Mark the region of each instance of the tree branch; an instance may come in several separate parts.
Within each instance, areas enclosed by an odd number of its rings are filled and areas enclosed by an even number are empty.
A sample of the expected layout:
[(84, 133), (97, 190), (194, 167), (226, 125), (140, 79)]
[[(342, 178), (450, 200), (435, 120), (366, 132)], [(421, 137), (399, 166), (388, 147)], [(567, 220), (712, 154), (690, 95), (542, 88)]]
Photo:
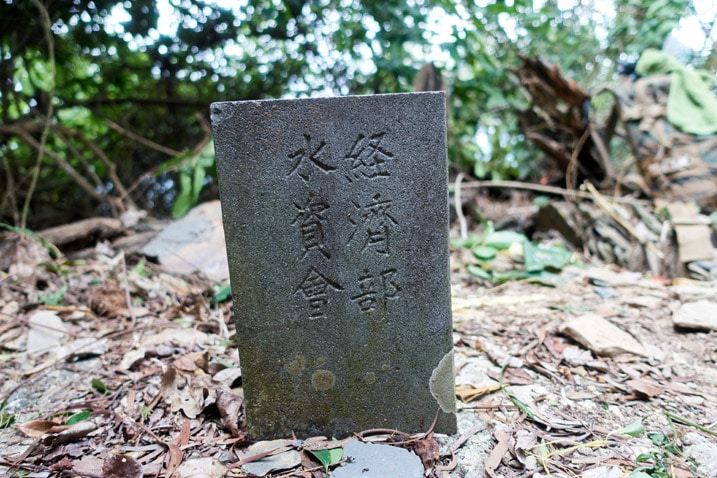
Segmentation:
[[(42, 152), (51, 159), (77, 183), (77, 185), (92, 197), (100, 202), (110, 201), (113, 205), (118, 206), (121, 210), (121, 201), (115, 197), (110, 197), (99, 194), (89, 182), (63, 158), (56, 153), (52, 151), (44, 149), (41, 144), (26, 131), (19, 131), (17, 135), (39, 152)], [(26, 197), (26, 203), (28, 202)]]
[(174, 106), (192, 108), (201, 108), (208, 109), (212, 101), (200, 100), (192, 100), (180, 98), (145, 98), (129, 97), (127, 98), (95, 98), (88, 100), (76, 100), (64, 98), (60, 98), (63, 104), (69, 106), (85, 106), (83, 107), (124, 104), (150, 105), (157, 106)]
[[(54, 112), (52, 98), (54, 96), (56, 76), (56, 67), (54, 45), (54, 39), (52, 35), (50, 18), (47, 10), (40, 0), (31, 0), (40, 11), (40, 15), (47, 44), (51, 73), (50, 101), (48, 103), (45, 119), (45, 123), (40, 142), (37, 146), (37, 157), (31, 180), (22, 210), (19, 227), (25, 230), (31, 200), (38, 181), (42, 159), (44, 155), (46, 142)], [(28, 135), (33, 141), (35, 139)]]
[(106, 117), (103, 117), (104, 121), (113, 129), (123, 135), (137, 142), (170, 156), (178, 156), (182, 153), (154, 142), (125, 128)]

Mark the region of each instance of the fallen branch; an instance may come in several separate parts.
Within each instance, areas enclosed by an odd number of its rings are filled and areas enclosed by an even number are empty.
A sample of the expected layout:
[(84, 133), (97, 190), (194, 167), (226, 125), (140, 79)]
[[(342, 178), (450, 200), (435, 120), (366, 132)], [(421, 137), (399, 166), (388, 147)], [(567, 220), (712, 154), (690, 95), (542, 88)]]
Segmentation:
[[(562, 188), (558, 187), (518, 181), (472, 181), (462, 183), (461, 188), (467, 189), (480, 188), (507, 188), (528, 190), (567, 197), (576, 197), (590, 199), (594, 199), (593, 195), (587, 192)], [(620, 203), (632, 204), (636, 203), (651, 204), (651, 201), (638, 199), (629, 197), (621, 197), (615, 198), (609, 195), (609, 200)], [(608, 197), (599, 193), (603, 197)]]

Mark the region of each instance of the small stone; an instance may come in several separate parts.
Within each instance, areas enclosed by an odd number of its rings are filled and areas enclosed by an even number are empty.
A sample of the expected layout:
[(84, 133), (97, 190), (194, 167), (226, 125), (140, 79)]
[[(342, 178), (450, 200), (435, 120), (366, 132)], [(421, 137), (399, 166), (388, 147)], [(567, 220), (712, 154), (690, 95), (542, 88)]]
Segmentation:
[(630, 353), (643, 356), (648, 355), (643, 346), (633, 337), (599, 315), (593, 314), (586, 314), (567, 321), (560, 326), (561, 333), (565, 333), (597, 355), (604, 356), (612, 356), (624, 353)]
[(419, 457), (413, 453), (405, 449), (388, 445), (365, 443), (353, 439), (348, 441), (344, 449), (343, 457), (351, 459), (335, 469), (330, 478), (384, 478), (388, 477), (397, 478), (423, 478), (424, 468)]
[(673, 312), (672, 320), (675, 326), (691, 329), (713, 330), (717, 330), (717, 302), (705, 300), (701, 300), (694, 302), (683, 303), (678, 309)]

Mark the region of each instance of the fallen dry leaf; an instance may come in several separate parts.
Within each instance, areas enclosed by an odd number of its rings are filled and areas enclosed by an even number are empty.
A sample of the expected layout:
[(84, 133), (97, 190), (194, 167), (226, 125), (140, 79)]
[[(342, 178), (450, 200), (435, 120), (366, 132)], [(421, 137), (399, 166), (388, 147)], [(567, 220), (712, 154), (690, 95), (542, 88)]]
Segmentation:
[(420, 457), (425, 468), (429, 470), (433, 467), (436, 461), (440, 456), (440, 451), (439, 446), (434, 437), (432, 432), (413, 443), (413, 452)]
[(86, 436), (97, 429), (97, 425), (90, 421), (86, 420), (74, 424), (59, 432), (49, 432), (42, 441), (45, 446), (54, 447), (64, 443), (70, 442)]
[(222, 424), (230, 433), (235, 438), (245, 437), (246, 433), (240, 430), (238, 426), (240, 413), (243, 400), (240, 396), (230, 391), (220, 389), (216, 391), (216, 405), (220, 415)]
[(634, 392), (640, 395), (650, 398), (658, 396), (663, 392), (662, 388), (655, 383), (644, 379), (633, 379), (627, 381), (626, 385), (633, 389)]
[(118, 317), (129, 317), (129, 313), (126, 292), (116, 280), (107, 279), (102, 284), (90, 290), (88, 300), (88, 304), (92, 311), (98, 315), (111, 318)]
[(501, 389), (500, 385), (489, 386), (475, 387), (471, 385), (462, 384), (457, 386), (456, 387), (456, 396), (463, 402), (467, 403), (480, 397), (487, 394), (492, 393)]
[(489, 455), (486, 459), (484, 465), (485, 471), (491, 478), (495, 478), (497, 476), (495, 472), (500, 465), (503, 458), (510, 450), (510, 433), (504, 429), (496, 429), (494, 432), (494, 436), (498, 443), (494, 446)]
[(53, 421), (45, 420), (34, 420), (17, 425), (17, 429), (29, 437), (39, 437), (47, 433), (55, 432), (55, 433), (63, 431), (70, 427)]

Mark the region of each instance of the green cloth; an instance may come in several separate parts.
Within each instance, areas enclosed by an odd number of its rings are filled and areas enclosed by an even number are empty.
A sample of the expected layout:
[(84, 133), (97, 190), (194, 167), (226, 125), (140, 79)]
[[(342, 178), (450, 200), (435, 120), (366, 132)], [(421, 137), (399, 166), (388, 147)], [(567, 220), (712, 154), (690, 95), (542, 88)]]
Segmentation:
[(688, 69), (676, 59), (668, 54), (655, 49), (647, 49), (642, 54), (636, 66), (636, 72), (644, 76), (666, 74), (671, 74), (670, 90), (667, 103), (667, 118), (669, 122), (684, 132), (699, 135), (707, 135), (717, 133), (717, 96), (710, 90), (711, 84), (708, 74)]

